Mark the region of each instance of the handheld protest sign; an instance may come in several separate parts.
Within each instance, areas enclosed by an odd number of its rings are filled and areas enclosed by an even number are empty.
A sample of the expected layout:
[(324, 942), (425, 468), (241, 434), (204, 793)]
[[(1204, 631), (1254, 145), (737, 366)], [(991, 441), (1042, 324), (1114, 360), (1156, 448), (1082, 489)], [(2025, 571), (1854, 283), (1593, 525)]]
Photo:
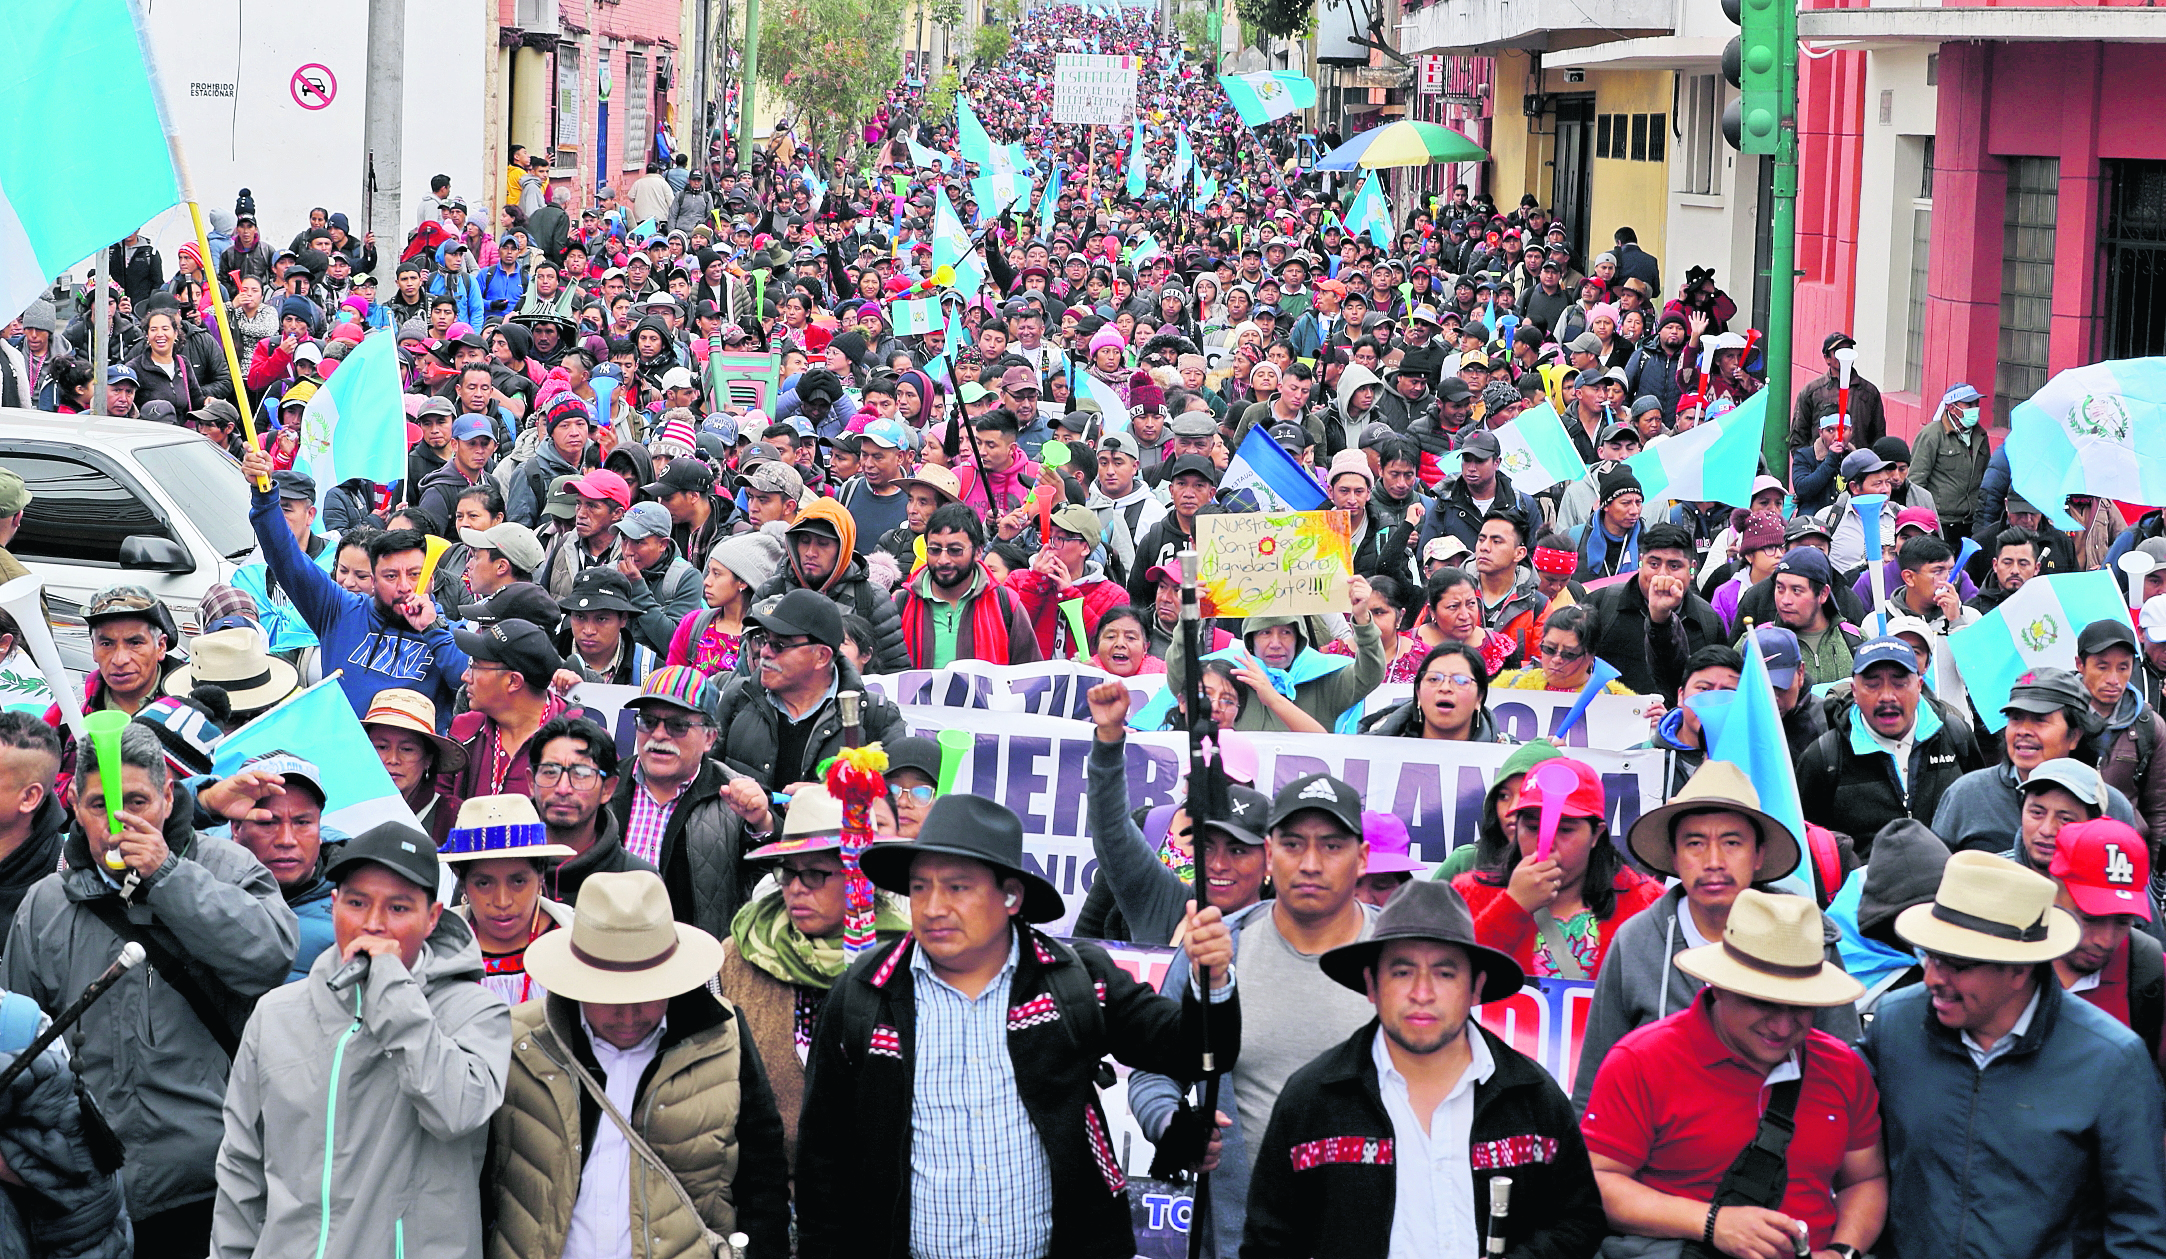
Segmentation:
[(1578, 780), (1575, 772), (1561, 757), (1540, 762), (1530, 773), (1542, 793), (1536, 861), (1550, 860), (1563, 808), (1572, 791), (1577, 787)]
[[(123, 794), (121, 787), (121, 737), (130, 720), (129, 715), (113, 710), (102, 710), (86, 716), (85, 723), (96, 757), (110, 837), (116, 838), (123, 832), (118, 814)], [(117, 850), (108, 851), (104, 859), (108, 868), (116, 871), (126, 867)]]

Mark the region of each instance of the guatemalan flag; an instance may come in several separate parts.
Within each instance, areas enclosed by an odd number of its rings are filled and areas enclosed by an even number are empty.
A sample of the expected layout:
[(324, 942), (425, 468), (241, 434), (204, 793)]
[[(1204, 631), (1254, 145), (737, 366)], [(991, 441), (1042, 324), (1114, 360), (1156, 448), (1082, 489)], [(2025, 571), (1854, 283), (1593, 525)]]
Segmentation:
[(320, 781), (327, 795), (322, 822), (354, 836), (384, 822), (397, 821), (425, 831), (389, 776), (335, 674), (228, 736), (217, 746), (213, 771), (220, 777), (231, 776), (249, 759), (273, 751), (289, 751), (313, 763), (321, 772)]
[(2096, 570), (2034, 577), (1977, 622), (1950, 632), (1946, 642), (1978, 714), (1990, 730), (2000, 730), (2007, 721), (2001, 710), (2015, 682), (2028, 671), (2043, 667), (2074, 669), (2078, 636), (2094, 620), (2128, 620), (2124, 594), (2109, 571)]
[(1703, 423), (1684, 434), (1665, 438), (1647, 450), (1624, 461), (1643, 486), (1645, 502), (1651, 506), (1667, 501), (1742, 504), (1750, 501), (1752, 484), (1758, 472), (1768, 391), (1764, 390), (1712, 422)]
[(7, 138), (0, 145), (0, 311), (17, 312), (34, 301), (52, 278), (120, 240), (182, 199), (162, 116), (160, 93), (134, 6), (129, 0), (15, 0), (0, 5), (0, 46), (8, 50), (9, 68), (0, 74), (0, 117), (7, 118)]
[[(1502, 448), (1500, 467), (1513, 483), (1531, 490), (1580, 479), (1588, 469), (1554, 407), (1545, 402), (1521, 413), (1493, 432)], [(1455, 468), (1446, 468), (1447, 473), (1457, 472)]]
[(2006, 447), (2014, 492), (2039, 507), (2059, 529), (2074, 531), (2081, 526), (2065, 512), (2065, 496), (2081, 493), (2149, 507), (2166, 505), (2166, 358), (2154, 357), (2103, 362), (2059, 372), (2033, 397), (2013, 407)]
[(395, 332), (385, 329), (368, 334), (306, 402), (301, 423), (300, 453), (295, 464), (309, 472), (317, 484), (318, 506), (338, 484), (358, 477), (384, 485), (406, 476), (406, 424)]

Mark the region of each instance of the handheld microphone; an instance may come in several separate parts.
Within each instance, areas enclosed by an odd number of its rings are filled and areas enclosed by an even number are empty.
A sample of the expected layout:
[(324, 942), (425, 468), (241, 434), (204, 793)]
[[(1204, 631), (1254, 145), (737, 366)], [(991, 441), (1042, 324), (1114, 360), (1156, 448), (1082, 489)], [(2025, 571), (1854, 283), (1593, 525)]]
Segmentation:
[(365, 952), (356, 955), (325, 981), (329, 989), (334, 992), (342, 992), (364, 981), (369, 974), (373, 955)]

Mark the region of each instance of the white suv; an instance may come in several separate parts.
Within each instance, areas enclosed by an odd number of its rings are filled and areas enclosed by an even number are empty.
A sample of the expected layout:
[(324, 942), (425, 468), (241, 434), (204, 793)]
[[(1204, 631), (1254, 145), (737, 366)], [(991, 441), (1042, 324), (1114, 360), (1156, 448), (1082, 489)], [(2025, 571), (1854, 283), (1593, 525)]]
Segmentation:
[(205, 591), (255, 559), (256, 544), (248, 519), (249, 491), (235, 461), (189, 429), (160, 423), (0, 408), (0, 464), (22, 476), (34, 498), (9, 551), (44, 582), (47, 604), (65, 656), (76, 666), (87, 663), (80, 609), (95, 591), (117, 583), (139, 584), (166, 603), (186, 636), (200, 632), (196, 611)]

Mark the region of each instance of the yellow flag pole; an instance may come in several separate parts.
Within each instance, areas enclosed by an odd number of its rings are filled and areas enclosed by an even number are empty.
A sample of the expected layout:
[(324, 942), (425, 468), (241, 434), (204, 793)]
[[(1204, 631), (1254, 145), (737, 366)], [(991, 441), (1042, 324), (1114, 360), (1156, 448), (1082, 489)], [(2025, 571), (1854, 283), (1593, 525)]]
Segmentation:
[[(200, 205), (191, 198), (187, 204), (208, 282), (206, 286), (212, 298), (213, 309), (229, 369), (245, 439), (250, 448), (255, 448), (258, 443), (244, 372), (237, 353), (237, 345), (230, 322), (219, 276), (216, 271), (217, 259), (211, 250)], [(258, 479), (257, 490), (268, 491), (270, 487), (268, 480)]]

